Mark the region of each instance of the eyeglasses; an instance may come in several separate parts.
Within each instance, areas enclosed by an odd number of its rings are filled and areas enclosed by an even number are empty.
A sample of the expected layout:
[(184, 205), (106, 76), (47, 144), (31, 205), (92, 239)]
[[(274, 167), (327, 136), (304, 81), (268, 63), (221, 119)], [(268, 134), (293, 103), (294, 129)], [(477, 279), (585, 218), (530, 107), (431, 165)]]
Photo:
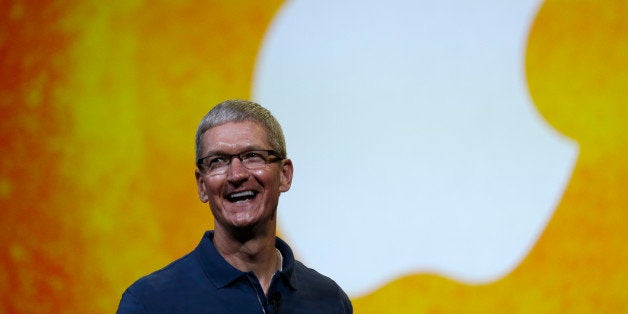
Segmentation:
[(253, 150), (235, 154), (217, 154), (204, 157), (197, 160), (197, 166), (201, 169), (207, 170), (210, 175), (218, 175), (225, 174), (228, 170), (231, 163), (234, 157), (238, 158), (246, 169), (253, 170), (264, 168), (268, 163), (279, 161), (284, 159), (276, 151), (270, 150)]

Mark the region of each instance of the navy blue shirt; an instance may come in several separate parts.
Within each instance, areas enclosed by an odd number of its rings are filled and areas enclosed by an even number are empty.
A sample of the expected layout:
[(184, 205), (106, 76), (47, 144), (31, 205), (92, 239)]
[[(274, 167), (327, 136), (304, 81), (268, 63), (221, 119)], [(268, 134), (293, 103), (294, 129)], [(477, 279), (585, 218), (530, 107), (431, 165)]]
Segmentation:
[(318, 313), (353, 313), (352, 306), (345, 292), (332, 280), (307, 267), (295, 260), (292, 251), (282, 239), (276, 238), (276, 246), (283, 256), (282, 270), (277, 272), (271, 281), (268, 296), (265, 295), (257, 278), (252, 272), (243, 272), (230, 265), (219, 253), (213, 244), (213, 231), (207, 231), (198, 246), (191, 252), (162, 269), (139, 279), (124, 292), (118, 308), (117, 314), (136, 313)]

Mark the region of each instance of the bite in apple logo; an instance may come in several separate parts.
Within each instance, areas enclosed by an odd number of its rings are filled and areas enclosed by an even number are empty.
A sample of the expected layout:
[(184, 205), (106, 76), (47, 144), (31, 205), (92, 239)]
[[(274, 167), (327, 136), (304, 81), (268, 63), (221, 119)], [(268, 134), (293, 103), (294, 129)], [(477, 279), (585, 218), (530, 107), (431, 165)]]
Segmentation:
[(528, 30), (540, 3), (534, 1), (302, 1), (289, 1), (276, 16), (260, 51), (254, 81), (253, 98), (269, 108), (282, 123), (295, 172), (292, 189), (281, 197), (278, 216), (280, 230), (303, 262), (334, 279), (352, 296), (363, 294), (400, 275), (428, 271), (473, 284), (494, 280), (510, 272), (533, 246), (551, 216), (572, 171), (578, 146), (552, 129), (538, 113), (527, 92), (524, 69), (524, 53)]

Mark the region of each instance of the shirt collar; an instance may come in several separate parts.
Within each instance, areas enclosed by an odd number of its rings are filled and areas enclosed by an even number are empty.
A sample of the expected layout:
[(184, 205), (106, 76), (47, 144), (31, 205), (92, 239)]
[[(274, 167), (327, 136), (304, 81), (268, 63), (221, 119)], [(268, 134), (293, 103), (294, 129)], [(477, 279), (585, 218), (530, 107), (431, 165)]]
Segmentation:
[(276, 237), (276, 243), (275, 245), (282, 255), (283, 259), (282, 270), (279, 274), (293, 289), (297, 289), (297, 277), (294, 272), (295, 260), (293, 253), (291, 249), (288, 244), (278, 237)]
[[(216, 249), (213, 243), (214, 230), (206, 231), (195, 251), (200, 261), (204, 272), (210, 281), (218, 288), (222, 288), (243, 276), (246, 276), (246, 273), (239, 270), (228, 263)], [(276, 248), (279, 250), (283, 257), (282, 271), (278, 274), (284, 282), (286, 282), (292, 289), (297, 289), (297, 279), (294, 273), (294, 269), (295, 259), (292, 251), (286, 242), (276, 236)]]

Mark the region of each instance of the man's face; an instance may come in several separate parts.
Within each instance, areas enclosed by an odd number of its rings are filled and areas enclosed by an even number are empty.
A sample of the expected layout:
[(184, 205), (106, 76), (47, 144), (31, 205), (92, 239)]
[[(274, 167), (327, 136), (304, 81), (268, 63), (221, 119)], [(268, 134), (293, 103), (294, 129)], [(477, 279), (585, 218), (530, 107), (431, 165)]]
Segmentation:
[[(280, 193), (289, 190), (291, 183), (293, 170), (291, 161), (287, 159), (277, 162), (271, 162), (261, 169), (252, 170), (245, 168), (240, 160), (236, 157), (231, 160), (229, 168), (225, 174), (211, 175), (205, 170), (197, 170), (196, 175), (199, 197), (202, 202), (209, 202), (216, 224), (226, 228), (244, 228), (271, 221), (275, 219), (276, 210)], [(252, 121), (232, 122), (211, 128), (201, 136), (202, 150), (202, 157), (215, 154), (238, 154), (252, 150), (268, 150), (272, 149), (267, 137), (266, 132), (261, 124)]]

